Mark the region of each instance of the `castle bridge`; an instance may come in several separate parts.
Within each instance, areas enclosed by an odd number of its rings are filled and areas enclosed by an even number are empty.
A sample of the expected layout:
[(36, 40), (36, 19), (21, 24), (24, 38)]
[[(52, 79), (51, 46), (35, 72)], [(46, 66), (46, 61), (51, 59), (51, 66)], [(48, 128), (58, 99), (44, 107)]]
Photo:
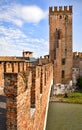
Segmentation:
[(77, 53), (73, 53), (72, 50), (72, 6), (67, 7), (65, 5), (63, 9), (60, 5), (59, 9), (56, 7), (50, 7), (49, 10), (49, 55), (44, 56), (44, 57), (45, 58), (41, 57), (36, 61), (36, 59), (32, 57), (34, 53), (27, 51), (23, 51), (23, 56), (21, 57), (0, 57), (0, 86), (4, 86), (4, 90), (6, 97), (6, 126), (7, 130), (45, 130), (47, 115), (51, 86), (54, 84), (59, 83), (68, 84), (71, 79), (72, 81), (72, 68), (75, 70), (73, 74), (75, 79), (77, 75), (77, 67), (79, 71), (80, 69), (80, 74), (77, 76), (81, 75), (82, 77), (82, 52)]

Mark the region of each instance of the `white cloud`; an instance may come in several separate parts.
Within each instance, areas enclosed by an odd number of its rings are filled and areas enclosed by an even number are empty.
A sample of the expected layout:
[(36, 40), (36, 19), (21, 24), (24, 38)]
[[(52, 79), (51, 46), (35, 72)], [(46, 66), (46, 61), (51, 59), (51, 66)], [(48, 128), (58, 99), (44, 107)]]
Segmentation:
[(17, 12), (14, 7), (5, 5), (6, 6), (1, 6), (0, 11), (0, 21), (3, 22), (9, 22), (15, 24), (19, 26), (22, 26), (23, 22), (20, 18), (19, 19), (16, 13)]
[(42, 10), (41, 8), (35, 5), (29, 6), (27, 6), (16, 4), (12, 5), (9, 5), (11, 6), (5, 5), (3, 7), (3, 4), (0, 8), (0, 21), (4, 22), (4, 21), (13, 23), (21, 27), (24, 23), (25, 22), (34, 23), (34, 24), (38, 23), (47, 16), (47, 11)]
[(29, 22), (37, 23), (41, 21), (40, 20), (44, 19), (45, 18), (47, 13), (45, 12), (47, 11), (44, 11), (40, 8), (34, 5), (35, 6), (25, 6), (21, 8), (21, 12), (23, 14), (21, 15), (23, 19)]
[(24, 50), (33, 51), (35, 55), (33, 56), (40, 57), (38, 56), (43, 55), (47, 54), (48, 50), (48, 41), (44, 40), (46, 39), (39, 38), (41, 39), (35, 38), (27, 37), (22, 31), (16, 28), (9, 28), (2, 26), (0, 26), (0, 55), (14, 55), (18, 56), (16, 55), (21, 55), (22, 50)]
[[(5, 5), (1, 5), (0, 8), (0, 55), (21, 55), (21, 51), (24, 50), (33, 51), (36, 57), (40, 57), (38, 56), (43, 55), (48, 51), (48, 41), (44, 40), (46, 39), (38, 38), (32, 38), (25, 35), (17, 26), (22, 27), (23, 24), (27, 22), (27, 23), (31, 23), (35, 24), (39, 23), (42, 19), (45, 19), (47, 15), (47, 11), (42, 10), (41, 8), (35, 5), (31, 6), (27, 6), (16, 4), (7, 5), (9, 4)], [(10, 26), (6, 26), (4, 23), (4, 22), (8, 22), (9, 23), (8, 25)], [(16, 26), (11, 26), (11, 23), (15, 25), (18, 25)], [(30, 33), (32, 33), (32, 30), (30, 30)]]

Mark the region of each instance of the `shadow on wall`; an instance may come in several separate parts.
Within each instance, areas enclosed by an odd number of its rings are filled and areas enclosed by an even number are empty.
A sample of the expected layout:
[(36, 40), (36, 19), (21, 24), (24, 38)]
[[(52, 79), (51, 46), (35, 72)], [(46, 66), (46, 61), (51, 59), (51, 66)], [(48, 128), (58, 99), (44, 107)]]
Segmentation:
[(0, 130), (6, 130), (6, 97), (4, 95), (0, 95)]

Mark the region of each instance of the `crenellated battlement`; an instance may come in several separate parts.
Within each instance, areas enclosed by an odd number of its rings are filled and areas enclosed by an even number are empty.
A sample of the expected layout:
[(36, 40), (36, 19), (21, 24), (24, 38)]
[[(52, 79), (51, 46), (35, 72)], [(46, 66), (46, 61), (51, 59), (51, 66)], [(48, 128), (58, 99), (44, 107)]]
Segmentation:
[(79, 57), (77, 58), (82, 58), (82, 52), (73, 52), (73, 56), (74, 58)]
[[(50, 91), (53, 81), (53, 67), (52, 63), (47, 63), (49, 64), (33, 66), (27, 68), (27, 70), (19, 72), (20, 73), (4, 73), (4, 90), (6, 97), (6, 112), (7, 110), (6, 119), (6, 129), (9, 130), (30, 130), (42, 130), (45, 128), (44, 121), (46, 119), (45, 117), (47, 110), (48, 99), (50, 95)], [(37, 122), (39, 119), (39, 125)]]
[(72, 6), (66, 6), (62, 7), (64, 6), (58, 6), (60, 7), (54, 6), (56, 7), (49, 7), (49, 14), (62, 13), (66, 13), (64, 12), (68, 13), (66, 12), (71, 13), (72, 13)]

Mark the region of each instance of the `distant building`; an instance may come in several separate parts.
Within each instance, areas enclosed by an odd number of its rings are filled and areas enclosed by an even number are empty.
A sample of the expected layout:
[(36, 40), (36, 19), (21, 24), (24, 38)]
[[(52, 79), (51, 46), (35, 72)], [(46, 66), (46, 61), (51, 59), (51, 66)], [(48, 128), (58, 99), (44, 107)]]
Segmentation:
[(82, 52), (74, 52), (73, 55), (73, 62), (72, 75), (73, 79), (72, 77), (74, 83), (77, 83), (77, 79), (80, 77), (82, 77)]
[(33, 52), (27, 51), (23, 51), (23, 57), (25, 57), (32, 58), (33, 56)]

